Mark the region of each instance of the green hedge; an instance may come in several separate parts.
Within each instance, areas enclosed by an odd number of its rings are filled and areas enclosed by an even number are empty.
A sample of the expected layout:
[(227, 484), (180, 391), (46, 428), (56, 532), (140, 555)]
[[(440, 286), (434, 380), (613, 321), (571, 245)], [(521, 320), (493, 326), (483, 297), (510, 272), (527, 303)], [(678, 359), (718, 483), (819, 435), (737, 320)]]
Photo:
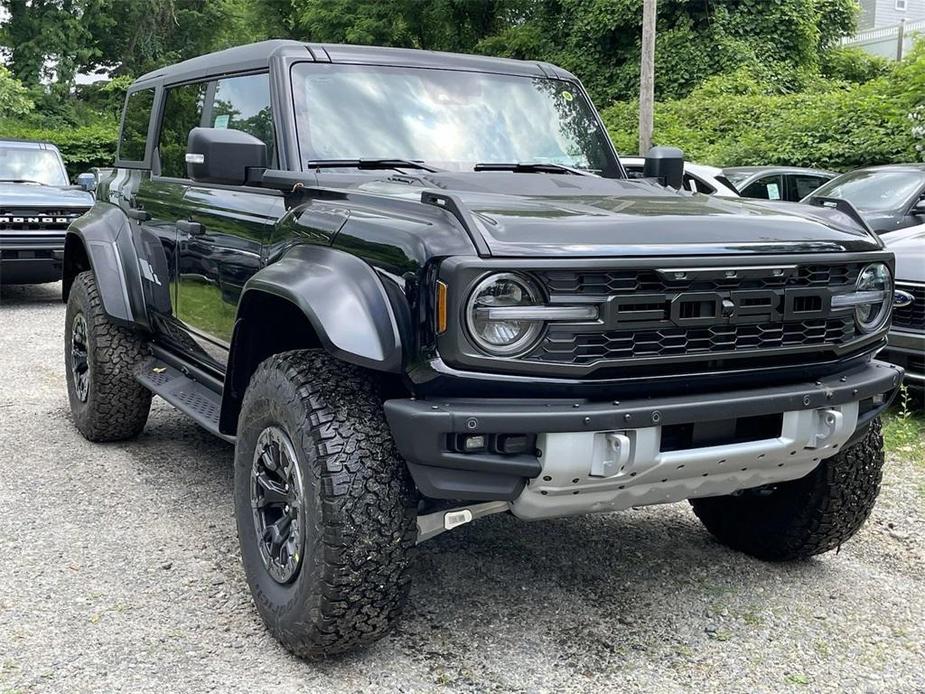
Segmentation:
[(78, 127), (38, 128), (27, 123), (6, 119), (0, 121), (0, 137), (47, 141), (56, 145), (60, 150), (67, 166), (69, 176), (73, 180), (76, 175), (92, 167), (101, 166), (110, 166), (114, 163), (118, 131), (118, 124), (116, 120), (96, 122)]
[[(922, 135), (909, 113), (919, 113), (925, 100), (925, 44), (920, 45), (909, 60), (892, 68), (888, 74), (861, 84), (815, 78), (804, 85), (803, 91), (789, 94), (762, 93), (762, 84), (737, 74), (708, 81), (686, 98), (656, 104), (654, 142), (681, 147), (689, 160), (721, 166), (786, 164), (845, 170), (865, 165), (922, 160)], [(619, 102), (604, 110), (602, 115), (619, 152), (634, 153), (638, 149), (637, 102)]]

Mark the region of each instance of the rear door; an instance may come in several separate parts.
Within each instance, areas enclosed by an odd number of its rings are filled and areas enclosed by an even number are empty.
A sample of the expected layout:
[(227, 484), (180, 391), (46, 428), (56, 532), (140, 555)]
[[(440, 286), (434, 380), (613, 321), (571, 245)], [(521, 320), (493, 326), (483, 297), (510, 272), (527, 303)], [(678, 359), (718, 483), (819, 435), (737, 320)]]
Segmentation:
[[(208, 365), (221, 369), (226, 365), (240, 295), (247, 280), (262, 267), (264, 246), (275, 224), (285, 213), (283, 195), (278, 191), (246, 186), (231, 186), (191, 183), (184, 194), (184, 215), (178, 218), (179, 267), (177, 297), (177, 315), (187, 333), (205, 356)], [(218, 79), (208, 89), (203, 127), (238, 129), (247, 132), (264, 141), (268, 147), (268, 163), (275, 166), (276, 154), (268, 75), (260, 73)]]

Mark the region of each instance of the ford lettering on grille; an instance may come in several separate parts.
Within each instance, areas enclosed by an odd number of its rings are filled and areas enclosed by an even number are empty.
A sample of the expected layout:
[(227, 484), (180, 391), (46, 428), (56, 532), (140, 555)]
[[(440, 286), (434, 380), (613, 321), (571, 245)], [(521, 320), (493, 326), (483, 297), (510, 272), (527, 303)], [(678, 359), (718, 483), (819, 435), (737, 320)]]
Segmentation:
[(826, 288), (788, 288), (779, 289), (714, 291), (625, 295), (612, 296), (607, 299), (602, 314), (604, 324), (609, 328), (672, 324), (681, 327), (711, 325), (726, 325), (804, 320), (828, 317), (831, 310), (831, 292)]

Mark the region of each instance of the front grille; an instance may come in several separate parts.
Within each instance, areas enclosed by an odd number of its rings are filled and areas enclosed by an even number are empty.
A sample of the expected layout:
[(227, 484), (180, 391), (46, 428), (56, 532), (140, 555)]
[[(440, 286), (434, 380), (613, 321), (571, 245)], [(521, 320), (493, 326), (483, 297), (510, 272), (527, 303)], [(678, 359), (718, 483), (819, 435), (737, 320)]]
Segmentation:
[(600, 306), (601, 320), (593, 325), (550, 325), (543, 340), (524, 358), (531, 361), (586, 366), (601, 362), (654, 358), (700, 357), (711, 361), (746, 352), (772, 354), (798, 348), (826, 350), (838, 347), (859, 337), (851, 311), (832, 312), (830, 294), (853, 290), (864, 263), (835, 264), (795, 264), (782, 267), (708, 268), (680, 270), (669, 269), (564, 271), (552, 270), (536, 273), (552, 302), (591, 301)]
[(914, 299), (913, 303), (907, 306), (895, 308), (893, 315), (893, 323), (894, 327), (909, 329), (919, 331), (925, 331), (925, 285), (915, 285), (897, 282), (896, 289), (904, 291), (913, 295)]
[(772, 323), (734, 326), (713, 326), (706, 328), (668, 328), (657, 330), (631, 331), (610, 331), (602, 333), (570, 333), (551, 331), (531, 358), (543, 361), (578, 364), (588, 364), (600, 360), (695, 354), (708, 354), (735, 351), (830, 345), (844, 342), (855, 337), (855, 324), (853, 318), (783, 323)]
[(66, 230), (70, 223), (86, 212), (84, 209), (12, 208), (0, 208), (0, 231), (9, 232), (54, 230), (61, 231)]

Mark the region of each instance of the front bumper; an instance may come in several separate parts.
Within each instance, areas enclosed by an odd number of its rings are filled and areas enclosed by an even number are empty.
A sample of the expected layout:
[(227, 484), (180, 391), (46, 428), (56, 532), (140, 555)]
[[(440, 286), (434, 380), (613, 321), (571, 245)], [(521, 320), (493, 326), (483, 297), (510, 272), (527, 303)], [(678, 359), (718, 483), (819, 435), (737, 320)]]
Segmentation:
[(894, 329), (888, 335), (888, 346), (879, 353), (878, 357), (883, 360), (899, 366), (905, 370), (905, 379), (909, 385), (921, 388), (925, 385), (925, 334)]
[[(760, 435), (757, 441), (738, 436), (733, 446), (744, 446), (754, 459), (747, 472), (759, 466), (763, 472), (772, 462), (779, 473), (754, 477), (740, 475), (735, 481), (739, 489), (791, 478), (794, 470), (788, 459), (804, 460), (805, 439), (819, 440), (831, 427), (825, 423), (825, 413), (837, 410), (842, 431), (830, 443), (848, 445), (891, 400), (902, 379), (902, 368), (873, 360), (857, 368), (810, 382), (729, 392), (609, 402), (483, 399), (388, 400), (384, 409), (397, 446), (423, 495), (436, 499), (512, 501), (520, 497), (529, 481), (547, 477), (550, 458), (541, 448), (551, 440), (557, 445), (566, 439), (552, 439), (550, 435), (579, 433), (592, 438), (581, 439), (586, 445), (597, 434), (624, 432), (635, 452), (642, 449), (632, 441), (648, 440), (649, 454), (635, 456), (633, 466), (642, 465), (647, 471), (643, 477), (635, 473), (627, 487), (652, 479), (659, 466), (650, 465), (663, 453), (662, 433), (703, 422), (724, 422), (782, 414), (781, 430), (774, 436)], [(457, 434), (535, 434), (538, 450), (517, 454), (489, 453), (463, 453), (450, 443)], [(814, 466), (820, 458), (834, 455), (834, 449), (807, 456)], [(822, 419), (800, 418), (802, 412), (817, 412)], [(781, 448), (789, 426), (794, 440)], [(690, 449), (701, 453), (717, 446), (701, 446)], [(843, 437), (846, 417), (852, 429)], [(587, 468), (593, 462), (584, 459), (577, 462)], [(685, 451), (673, 448), (671, 459)], [(577, 478), (595, 477), (590, 470)], [(581, 488), (569, 488), (572, 495)], [(737, 449), (726, 452), (735, 457)]]
[(52, 282), (60, 280), (62, 276), (65, 241), (65, 234), (61, 232), (32, 232), (12, 235), (0, 235), (0, 284), (26, 284)]

